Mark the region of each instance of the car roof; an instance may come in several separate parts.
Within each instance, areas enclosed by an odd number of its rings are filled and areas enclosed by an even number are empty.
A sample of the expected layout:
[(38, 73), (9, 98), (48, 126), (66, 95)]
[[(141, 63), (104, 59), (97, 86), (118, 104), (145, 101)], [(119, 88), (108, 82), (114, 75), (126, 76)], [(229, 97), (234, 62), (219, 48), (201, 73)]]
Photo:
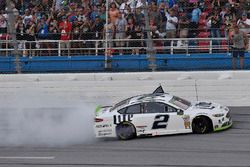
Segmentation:
[(125, 107), (130, 105), (135, 104), (146, 102), (169, 102), (173, 97), (173, 96), (166, 93), (154, 93), (152, 94), (146, 94), (134, 96), (124, 100), (116, 104), (113, 108), (113, 109), (117, 109), (118, 110)]
[(145, 94), (132, 97), (129, 101), (128, 104), (132, 104), (144, 102), (155, 102), (153, 101), (161, 102), (159, 101), (167, 102), (172, 99), (173, 96), (166, 93), (155, 93), (153, 94)]

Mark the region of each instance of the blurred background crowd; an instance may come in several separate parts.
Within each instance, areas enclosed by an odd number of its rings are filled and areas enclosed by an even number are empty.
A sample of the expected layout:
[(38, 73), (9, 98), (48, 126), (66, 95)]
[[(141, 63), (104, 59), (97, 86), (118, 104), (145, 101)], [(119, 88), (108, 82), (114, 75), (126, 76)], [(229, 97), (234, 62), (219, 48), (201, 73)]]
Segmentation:
[[(17, 40), (35, 41), (44, 40), (60, 40), (64, 41), (73, 40), (92, 40), (108, 38), (108, 40), (113, 39), (142, 39), (146, 38), (146, 33), (143, 0), (109, 0), (107, 9), (105, 0), (11, 0), (11, 9), (7, 9), (6, 0), (0, 0), (0, 40), (6, 40), (8, 36), (7, 28), (8, 24), (8, 11), (14, 12), (15, 18), (15, 27), (17, 35)], [(215, 38), (228, 37), (231, 28), (234, 24), (238, 24), (242, 30), (249, 34), (250, 32), (250, 0), (146, 0), (147, 7), (149, 14), (149, 28), (152, 39), (163, 38), (205, 38), (210, 37)], [(126, 46), (133, 47), (139, 47), (146, 44), (138, 40), (134, 40), (127, 43), (123, 41), (109, 42), (109, 47), (122, 47)], [(94, 47), (94, 43), (89, 42), (73, 43), (69, 46), (68, 42), (64, 42), (61, 47), (70, 47), (75, 48), (82, 47), (89, 48)], [(35, 42), (25, 47), (38, 48), (36, 47), (49, 48), (54, 45), (44, 43), (40, 47)], [(180, 40), (175, 44), (178, 46), (186, 45), (185, 41)], [(164, 45), (161, 41), (153, 43), (157, 46)], [(134, 49), (131, 54), (139, 54), (138, 50)], [(106, 25), (106, 9), (108, 12), (108, 20)], [(118, 54), (123, 54), (122, 49)]]

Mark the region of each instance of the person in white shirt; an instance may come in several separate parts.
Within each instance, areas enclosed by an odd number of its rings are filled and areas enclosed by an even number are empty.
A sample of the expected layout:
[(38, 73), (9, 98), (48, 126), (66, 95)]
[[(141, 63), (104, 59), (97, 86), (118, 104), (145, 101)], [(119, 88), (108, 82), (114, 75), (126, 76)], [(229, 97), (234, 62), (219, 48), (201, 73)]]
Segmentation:
[(250, 19), (247, 18), (247, 13), (243, 13), (241, 18), (237, 21), (237, 25), (239, 26), (240, 30), (248, 34), (250, 33)]
[(167, 22), (166, 23), (166, 37), (169, 38), (175, 38), (176, 36), (176, 30), (178, 22), (178, 18), (175, 16), (174, 15), (174, 11), (170, 9), (167, 13), (166, 11)]

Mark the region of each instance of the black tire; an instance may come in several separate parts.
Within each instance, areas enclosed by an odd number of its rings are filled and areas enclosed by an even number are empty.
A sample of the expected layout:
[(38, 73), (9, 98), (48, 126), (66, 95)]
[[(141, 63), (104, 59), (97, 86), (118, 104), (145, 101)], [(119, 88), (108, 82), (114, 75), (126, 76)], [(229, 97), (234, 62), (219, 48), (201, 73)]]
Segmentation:
[(208, 118), (201, 116), (202, 117), (197, 117), (193, 120), (192, 125), (193, 133), (199, 134), (203, 134), (208, 133), (210, 132), (212, 127), (210, 126), (212, 126), (210, 121), (209, 118)]
[(127, 140), (132, 139), (136, 137), (136, 130), (134, 126), (129, 122), (124, 122), (120, 123), (118, 126), (117, 124), (116, 130), (117, 138), (121, 140)]

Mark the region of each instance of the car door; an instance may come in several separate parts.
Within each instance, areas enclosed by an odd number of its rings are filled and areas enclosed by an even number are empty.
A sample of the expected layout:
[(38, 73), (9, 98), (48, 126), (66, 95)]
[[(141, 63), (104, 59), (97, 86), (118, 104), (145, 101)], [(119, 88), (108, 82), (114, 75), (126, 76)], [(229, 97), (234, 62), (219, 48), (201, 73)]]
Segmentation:
[(173, 134), (178, 132), (184, 129), (184, 122), (182, 116), (177, 114), (177, 109), (169, 105), (162, 102), (145, 102), (143, 106), (143, 112), (141, 122), (148, 125), (145, 129), (145, 133), (149, 133), (153, 135)]

